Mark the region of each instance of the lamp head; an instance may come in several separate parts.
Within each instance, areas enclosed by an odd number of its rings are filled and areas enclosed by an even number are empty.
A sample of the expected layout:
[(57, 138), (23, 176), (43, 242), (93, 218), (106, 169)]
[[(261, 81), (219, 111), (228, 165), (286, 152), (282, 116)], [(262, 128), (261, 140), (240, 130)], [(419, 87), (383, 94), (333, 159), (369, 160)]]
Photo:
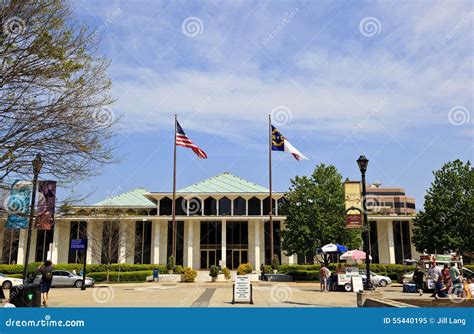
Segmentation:
[(366, 155), (362, 155), (358, 158), (357, 163), (358, 165), (361, 172), (361, 173), (365, 173), (366, 172), (369, 160), (364, 156)]

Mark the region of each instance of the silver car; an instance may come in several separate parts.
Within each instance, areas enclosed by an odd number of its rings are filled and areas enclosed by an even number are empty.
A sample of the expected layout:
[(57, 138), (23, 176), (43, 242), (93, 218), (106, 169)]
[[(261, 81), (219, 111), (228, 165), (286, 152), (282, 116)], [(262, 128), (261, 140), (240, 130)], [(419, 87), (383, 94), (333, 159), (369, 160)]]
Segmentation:
[[(386, 287), (388, 285), (392, 284), (392, 281), (389, 277), (380, 275), (373, 272), (371, 272), (371, 280), (374, 285), (382, 287)], [(359, 274), (362, 278), (364, 282), (366, 278), (366, 271), (364, 270), (359, 270)]]
[[(82, 276), (77, 275), (65, 270), (53, 270), (52, 273), (53, 277), (51, 287), (74, 287), (78, 288), (82, 287)], [(94, 286), (94, 279), (86, 276), (85, 282), (85, 286)], [(35, 277), (34, 283), (40, 284), (41, 279), (41, 274)]]

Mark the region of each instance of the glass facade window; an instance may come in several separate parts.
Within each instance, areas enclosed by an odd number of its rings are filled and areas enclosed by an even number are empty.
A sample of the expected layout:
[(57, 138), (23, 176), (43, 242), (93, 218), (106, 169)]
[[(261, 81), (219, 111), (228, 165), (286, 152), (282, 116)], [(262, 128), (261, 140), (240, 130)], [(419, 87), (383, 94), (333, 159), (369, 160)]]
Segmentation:
[(178, 197), (176, 200), (176, 204), (175, 213), (176, 215), (183, 216), (187, 215), (187, 200), (181, 197)]
[(231, 201), (229, 198), (225, 197), (224, 197), (219, 200), (219, 215), (227, 215), (227, 216), (231, 215)]
[(245, 199), (241, 197), (236, 197), (238, 198), (234, 199), (234, 210), (233, 212), (234, 216), (238, 215), (242, 215), (242, 216), (246, 215), (246, 203)]
[[(274, 252), (279, 258), (281, 264), (281, 225), (279, 221), (273, 221), (273, 244)], [(264, 226), (265, 236), (265, 264), (270, 265), (272, 257), (271, 250), (270, 222), (266, 221)]]
[(210, 215), (214, 216), (217, 215), (217, 202), (215, 198), (209, 197), (204, 200), (204, 215), (210, 216)]
[(411, 203), (407, 202), (406, 205), (407, 208), (412, 209), (416, 209), (415, 204), (416, 203)]
[[(270, 209), (269, 205), (270, 203), (269, 197), (268, 197), (263, 200), (263, 215), (269, 215)], [(272, 198), (272, 208), (273, 214), (276, 214), (276, 203), (275, 199)]]
[(37, 232), (35, 256), (35, 261), (38, 262), (43, 262), (47, 260), (48, 260), (48, 253), (51, 249), (50, 250), (50, 246), (53, 241), (54, 230), (53, 229), (49, 230), (44, 230), (38, 229)]
[(252, 197), (248, 202), (248, 214), (251, 215), (261, 215), (261, 200), (255, 197)]
[(160, 204), (159, 211), (161, 216), (168, 216), (172, 215), (172, 199), (167, 197), (160, 199)]
[[(83, 239), (87, 238), (87, 221), (71, 221), (70, 226), (70, 236), (69, 240), (76, 239)], [(68, 263), (83, 263), (84, 257), (84, 251), (76, 250), (72, 250), (69, 246)]]
[(20, 229), (15, 229), (5, 228), (3, 234), (2, 260), (3, 264), (16, 264), (16, 262), (18, 255)]
[(220, 248), (222, 241), (222, 223), (214, 221), (201, 221), (200, 226), (200, 242), (201, 248)]
[(372, 257), (372, 262), (375, 263), (379, 263), (378, 241), (377, 230), (377, 222), (375, 221), (371, 221), (370, 223), (369, 240), (370, 250), (370, 254)]
[(394, 246), (395, 250), (395, 259), (397, 264), (401, 263), (403, 259), (411, 259), (411, 247), (409, 225), (409, 221), (393, 221)]
[(240, 264), (248, 262), (248, 221), (234, 221), (232, 222), (226, 222), (226, 241), (227, 245), (226, 254), (226, 266), (231, 269), (237, 269)]
[(188, 211), (190, 216), (202, 216), (203, 204), (201, 198), (195, 197), (188, 200)]
[(106, 264), (119, 263), (119, 246), (121, 241), (120, 238), (120, 227), (118, 221), (103, 221), (102, 240), (101, 264)]
[[(176, 265), (183, 265), (184, 249), (184, 221), (176, 221)], [(167, 234), (168, 238), (167, 247), (167, 260), (171, 256), (172, 252), (172, 221), (168, 221), (168, 229)]]
[(137, 221), (135, 225), (135, 241), (134, 264), (151, 264), (151, 249), (152, 221)]

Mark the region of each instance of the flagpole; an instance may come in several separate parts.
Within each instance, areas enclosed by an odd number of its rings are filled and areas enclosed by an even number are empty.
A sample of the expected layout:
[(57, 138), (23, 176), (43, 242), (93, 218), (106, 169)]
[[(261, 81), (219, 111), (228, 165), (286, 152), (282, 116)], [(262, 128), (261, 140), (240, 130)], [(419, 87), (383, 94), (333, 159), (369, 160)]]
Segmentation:
[(274, 245), (273, 224), (273, 211), (272, 188), (272, 132), (271, 115), (269, 115), (269, 211), (270, 233), (270, 263), (271, 263), (274, 253)]
[(172, 255), (175, 259), (176, 262), (176, 164), (177, 158), (176, 160), (177, 154), (176, 144), (177, 128), (177, 115), (175, 115), (174, 141), (174, 148), (173, 171), (173, 184), (172, 207), (172, 239), (171, 243), (172, 245), (171, 249)]

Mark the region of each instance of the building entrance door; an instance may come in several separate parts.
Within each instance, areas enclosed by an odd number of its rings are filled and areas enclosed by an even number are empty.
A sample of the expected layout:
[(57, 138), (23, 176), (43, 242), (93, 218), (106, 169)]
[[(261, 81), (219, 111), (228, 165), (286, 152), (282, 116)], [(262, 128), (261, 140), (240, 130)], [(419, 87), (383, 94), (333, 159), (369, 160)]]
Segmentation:
[(210, 250), (201, 250), (201, 254), (200, 267), (202, 269), (208, 269), (212, 266), (214, 265), (218, 266), (221, 259), (221, 251), (219, 250), (214, 249)]
[(248, 251), (246, 250), (232, 250), (232, 253), (230, 259), (228, 259), (227, 266), (234, 270), (235, 269), (237, 269), (240, 264), (249, 262), (248, 261)]

